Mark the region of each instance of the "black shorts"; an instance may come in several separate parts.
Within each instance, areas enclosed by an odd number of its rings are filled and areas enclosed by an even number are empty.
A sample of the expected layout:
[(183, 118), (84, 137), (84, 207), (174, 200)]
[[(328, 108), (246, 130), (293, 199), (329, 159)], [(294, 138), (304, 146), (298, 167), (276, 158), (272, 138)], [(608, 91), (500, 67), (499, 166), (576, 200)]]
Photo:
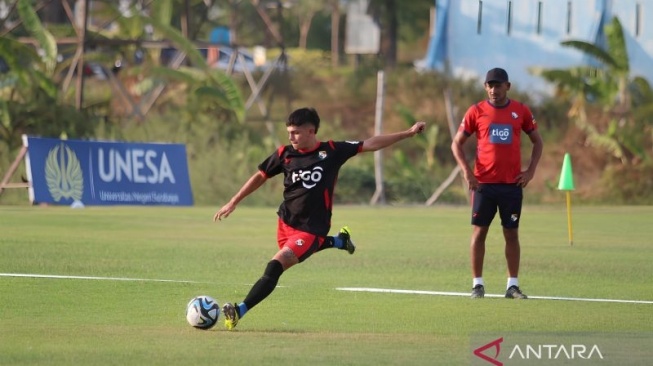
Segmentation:
[(521, 213), (523, 196), (523, 188), (515, 184), (480, 184), (478, 189), (472, 193), (472, 213), (471, 224), (477, 226), (489, 226), (491, 223), (498, 209), (501, 219), (501, 223), (504, 228), (518, 228)]

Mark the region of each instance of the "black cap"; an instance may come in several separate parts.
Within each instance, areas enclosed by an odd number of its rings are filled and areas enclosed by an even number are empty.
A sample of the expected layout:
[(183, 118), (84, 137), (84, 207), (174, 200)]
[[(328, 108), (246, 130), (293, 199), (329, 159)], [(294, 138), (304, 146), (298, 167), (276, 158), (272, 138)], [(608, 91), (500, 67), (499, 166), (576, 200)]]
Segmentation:
[(494, 68), (490, 70), (489, 70), (486, 75), (485, 83), (492, 82), (509, 82), (508, 74), (507, 73), (504, 69), (500, 68)]

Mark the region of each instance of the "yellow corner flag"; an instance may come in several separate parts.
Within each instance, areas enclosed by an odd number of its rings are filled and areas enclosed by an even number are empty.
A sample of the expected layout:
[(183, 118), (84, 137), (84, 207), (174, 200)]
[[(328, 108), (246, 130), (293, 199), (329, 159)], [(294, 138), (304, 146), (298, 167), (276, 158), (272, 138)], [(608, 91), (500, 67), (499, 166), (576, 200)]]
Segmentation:
[(568, 230), (569, 240), (570, 245), (573, 245), (573, 235), (571, 215), (571, 200), (570, 191), (575, 189), (574, 184), (572, 169), (571, 160), (569, 153), (566, 153), (564, 157), (561, 173), (558, 186), (558, 189), (566, 191), (567, 211)]

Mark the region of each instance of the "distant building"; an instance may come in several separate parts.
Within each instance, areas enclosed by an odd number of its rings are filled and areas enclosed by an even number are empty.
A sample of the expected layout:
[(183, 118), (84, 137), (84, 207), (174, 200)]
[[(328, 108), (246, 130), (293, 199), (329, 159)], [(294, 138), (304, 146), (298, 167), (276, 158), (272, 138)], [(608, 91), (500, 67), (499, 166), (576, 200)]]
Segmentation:
[(528, 69), (532, 67), (557, 68), (566, 68), (578, 65), (597, 63), (581, 52), (572, 48), (560, 46), (560, 41), (579, 40), (596, 44), (603, 42), (603, 26), (611, 21), (614, 16), (619, 18), (625, 35), (632, 76), (642, 76), (653, 84), (653, 22), (653, 1), (645, 0), (435, 0), (435, 13), (433, 30), (425, 58), (416, 62), (417, 69), (446, 71), (457, 77), (481, 79), (487, 70), (494, 67), (502, 67), (507, 70), (512, 81), (519, 90), (536, 94), (549, 94), (553, 86), (541, 78), (530, 74)]

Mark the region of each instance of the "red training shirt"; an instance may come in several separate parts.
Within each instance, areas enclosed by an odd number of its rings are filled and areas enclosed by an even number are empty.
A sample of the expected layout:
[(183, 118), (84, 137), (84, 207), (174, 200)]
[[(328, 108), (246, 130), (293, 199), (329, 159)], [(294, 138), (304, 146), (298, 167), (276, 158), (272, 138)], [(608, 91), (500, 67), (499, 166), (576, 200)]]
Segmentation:
[(515, 183), (517, 176), (521, 171), (521, 130), (528, 134), (537, 129), (536, 122), (529, 108), (524, 104), (510, 99), (505, 106), (498, 107), (485, 100), (469, 107), (459, 128), (467, 137), (475, 133), (477, 138), (477, 150), (474, 171), (474, 175), (480, 183)]

